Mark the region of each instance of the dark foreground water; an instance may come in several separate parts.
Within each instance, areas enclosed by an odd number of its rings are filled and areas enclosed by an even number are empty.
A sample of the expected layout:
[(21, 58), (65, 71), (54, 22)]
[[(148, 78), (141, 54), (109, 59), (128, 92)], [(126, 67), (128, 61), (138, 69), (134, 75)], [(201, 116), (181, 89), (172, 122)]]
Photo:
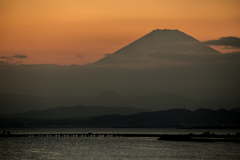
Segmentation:
[[(210, 159), (223, 160), (232, 159), (236, 160), (240, 159), (240, 143), (220, 142), (184, 142), (162, 141), (155, 140), (158, 138), (143, 138), (111, 137), (43, 137), (38, 137), (16, 138), (0, 138), (0, 159), (6, 160), (9, 159), (22, 159), (26, 160), (37, 159), (54, 159), (58, 160), (63, 159), (104, 159), (102, 160), (111, 159), (172, 159)], [(12, 129), (12, 132), (19, 133), (48, 133), (52, 132), (59, 133), (119, 133), (160, 133), (190, 133), (188, 132), (197, 133), (202, 132), (202, 130), (187, 130), (165, 129), (86, 129), (72, 128), (68, 129), (56, 128), (48, 129), (50, 128), (43, 128), (39, 129)], [(219, 133), (229, 133), (239, 132), (234, 130), (229, 131), (225, 130), (209, 130), (212, 132)]]

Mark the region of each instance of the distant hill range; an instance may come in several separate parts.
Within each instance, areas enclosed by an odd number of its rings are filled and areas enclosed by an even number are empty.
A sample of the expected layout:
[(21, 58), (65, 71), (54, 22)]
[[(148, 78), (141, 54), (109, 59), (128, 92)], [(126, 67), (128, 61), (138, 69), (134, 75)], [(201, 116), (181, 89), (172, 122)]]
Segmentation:
[(240, 112), (230, 111), (223, 109), (218, 110), (202, 109), (197, 109), (196, 111), (192, 111), (184, 109), (172, 109), (168, 110), (165, 110), (153, 112), (143, 113), (132, 115), (123, 116), (119, 115), (110, 115), (95, 117), (91, 118), (86, 121), (79, 123), (86, 126), (90, 126), (95, 127), (95, 126), (102, 127), (157, 127), (172, 126), (193, 127), (209, 126), (217, 128), (220, 128), (224, 126), (238, 126), (239, 128), (240, 122)]
[(140, 109), (149, 110), (156, 110), (154, 111), (176, 108), (195, 110), (199, 108), (203, 108), (216, 109), (225, 108), (230, 109), (239, 107), (237, 105), (225, 103), (218, 101), (209, 100), (199, 101), (176, 94), (164, 93), (154, 95), (150, 96), (143, 96), (129, 97), (120, 95), (112, 91), (106, 91), (96, 96), (82, 97), (51, 97), (53, 98), (47, 97), (29, 96), (10, 94), (0, 94), (0, 114), (14, 114), (32, 111), (40, 110), (44, 110), (54, 108), (61, 106), (68, 106), (66, 107), (79, 105), (88, 106), (94, 106), (117, 107), (132, 107)]
[(240, 108), (234, 108), (229, 111), (232, 111), (239, 112), (240, 114)]
[[(136, 114), (128, 115), (123, 115), (113, 114), (93, 117), (85, 118), (80, 117), (70, 118), (71, 117), (66, 118), (68, 114), (73, 115), (73, 112), (79, 112), (74, 114), (74, 116), (80, 115), (84, 115), (84, 107), (76, 106), (77, 107), (72, 107), (67, 110), (63, 106), (52, 110), (24, 113), (26, 114), (19, 115), (27, 117), (23, 118), (0, 119), (0, 126), (3, 127), (52, 127), (93, 127), (156, 127), (176, 127), (199, 128), (236, 128), (240, 128), (240, 112), (233, 111), (229, 111), (224, 109), (217, 110), (203, 109), (199, 109), (192, 111), (185, 109), (176, 109), (164, 110), (152, 112), (144, 112)], [(59, 119), (35, 119), (38, 118), (54, 118), (54, 113), (56, 114), (55, 118), (59, 117), (66, 117)], [(137, 110), (129, 109), (129, 113)], [(97, 114), (93, 110), (91, 115)], [(107, 108), (103, 108), (103, 112), (107, 110)], [(90, 111), (95, 108), (90, 107)], [(123, 114), (127, 113), (124, 110)], [(118, 108), (119, 113), (120, 108)]]
[(79, 106), (67, 107), (59, 107), (50, 109), (35, 111), (31, 111), (17, 114), (5, 115), (0, 115), (0, 118), (15, 118), (34, 119), (53, 119), (72, 118), (83, 118), (99, 116), (106, 115), (115, 114), (124, 115), (128, 115), (135, 114), (143, 112), (150, 112), (151, 110), (140, 109), (129, 107), (112, 107), (92, 106), (83, 106), (77, 105)]

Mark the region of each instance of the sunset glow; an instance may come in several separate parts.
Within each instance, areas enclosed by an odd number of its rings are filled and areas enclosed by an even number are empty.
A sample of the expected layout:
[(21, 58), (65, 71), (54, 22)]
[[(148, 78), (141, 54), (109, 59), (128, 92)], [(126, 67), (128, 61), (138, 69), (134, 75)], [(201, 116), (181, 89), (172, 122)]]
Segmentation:
[[(0, 61), (4, 61), (10, 64), (50, 64), (67, 65), (76, 64), (81, 65), (94, 62), (104, 57), (104, 55), (112, 53), (150, 32), (155, 29), (160, 28), (177, 29), (186, 33), (201, 41), (217, 39), (221, 37), (230, 36), (240, 37), (240, 12), (239, 8), (240, 4), (239, 0), (198, 0), (194, 1), (188, 0), (171, 0), (167, 1), (159, 0), (127, 0), (120, 1), (102, 0), (103, 1), (92, 0), (0, 0), (0, 57)], [(26, 58), (13, 57), (16, 55), (25, 55)], [(224, 51), (221, 47), (215, 47), (220, 51)]]

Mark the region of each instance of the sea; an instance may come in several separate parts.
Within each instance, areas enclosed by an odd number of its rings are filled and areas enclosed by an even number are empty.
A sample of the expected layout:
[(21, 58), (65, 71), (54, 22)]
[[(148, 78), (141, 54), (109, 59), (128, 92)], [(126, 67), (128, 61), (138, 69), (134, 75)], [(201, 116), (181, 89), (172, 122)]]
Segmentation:
[[(0, 159), (5, 160), (72, 160), (84, 159), (89, 160), (139, 160), (152, 159), (175, 160), (197, 160), (201, 159), (214, 160), (240, 160), (240, 143), (226, 142), (189, 142), (171, 141), (157, 140), (157, 137), (79, 137), (0, 137)], [(55, 133), (59, 134), (76, 133), (130, 133), (164, 134), (186, 134), (191, 133), (200, 134), (207, 131), (218, 134), (226, 134), (228, 133), (233, 134), (240, 133), (240, 130), (196, 129), (154, 128), (155, 129), (147, 128), (6, 128), (2, 128), (0, 131), (7, 130), (13, 134), (30, 133), (40, 134), (41, 133)]]

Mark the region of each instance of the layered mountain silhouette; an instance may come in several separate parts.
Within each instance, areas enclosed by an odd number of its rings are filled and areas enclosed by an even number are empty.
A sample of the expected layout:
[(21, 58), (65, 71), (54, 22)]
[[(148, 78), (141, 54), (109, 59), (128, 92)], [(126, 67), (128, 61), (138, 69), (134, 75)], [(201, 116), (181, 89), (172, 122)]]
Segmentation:
[(107, 55), (105, 58), (101, 59), (93, 64), (97, 65), (112, 64), (116, 65), (119, 64), (135, 63), (141, 61), (145, 58), (149, 56), (153, 56), (155, 57), (160, 56), (166, 54), (197, 54), (204, 55), (208, 54), (215, 55), (222, 54), (215, 50), (200, 42), (194, 38), (178, 30), (173, 30), (165, 29), (161, 30), (157, 29), (126, 46), (117, 51), (112, 54)]
[[(81, 97), (46, 97), (30, 96), (7, 94), (0, 94), (0, 114), (14, 114), (32, 111), (51, 109), (61, 106), (74, 106), (78, 105), (93, 106), (118, 107), (132, 107), (140, 109), (151, 110), (158, 110), (176, 108), (185, 108), (189, 109), (194, 110), (198, 108), (209, 108), (214, 109), (227, 108), (231, 109), (237, 106), (226, 103), (220, 101), (206, 100), (202, 101), (198, 101), (194, 99), (185, 97), (181, 95), (175, 94), (166, 93), (158, 94), (147, 96), (137, 96), (131, 97), (127, 96), (123, 96), (112, 91), (108, 90), (97, 95), (95, 96)], [(95, 108), (93, 113), (88, 113), (93, 115), (97, 112), (101, 113), (102, 108)], [(111, 112), (117, 114), (122, 114), (119, 112)], [(64, 109), (68, 109), (67, 107)]]
[(23, 113), (7, 115), (0, 115), (0, 118), (16, 118), (35, 119), (55, 119), (70, 118), (74, 118), (78, 117), (83, 118), (99, 116), (113, 114), (126, 115), (135, 114), (143, 112), (150, 112), (151, 110), (133, 108), (131, 107), (113, 107), (93, 106), (83, 106), (79, 105), (77, 106), (69, 107), (65, 107), (63, 106), (50, 109), (34, 111), (31, 111)]
[(57, 116), (50, 117), (48, 116), (52, 114), (43, 114), (44, 112), (41, 113), (42, 117), (34, 117), (34, 112), (32, 112), (32, 117), (29, 113), (29, 117), (23, 118), (5, 118), (1, 119), (0, 124), (1, 127), (32, 127), (42, 126), (75, 127), (73, 126), (82, 127), (149, 127), (182, 127), (215, 128), (239, 128), (240, 120), (240, 113), (235, 111), (227, 110), (223, 109), (217, 110), (203, 109), (199, 109), (192, 111), (185, 109), (176, 109), (164, 110), (152, 112), (144, 112), (136, 114), (128, 115), (124, 115), (114, 114), (84, 118), (82, 117), (67, 117), (68, 113), (71, 112), (81, 113), (80, 106), (70, 108), (70, 110), (66, 110), (66, 108), (57, 108), (52, 111), (63, 110), (62, 111), (62, 118), (59, 118), (59, 111), (58, 112)]
[(131, 115), (121, 116), (123, 115), (108, 115), (90, 118), (89, 120), (79, 123), (87, 126), (116, 127), (154, 127), (175, 126), (185, 125), (202, 126), (214, 126), (217, 128), (222, 125), (237, 125), (239, 128), (240, 118), (240, 112), (228, 111), (224, 109), (217, 110), (213, 110), (200, 108), (194, 111), (183, 109), (177, 109), (163, 110), (154, 112), (142, 113)]

